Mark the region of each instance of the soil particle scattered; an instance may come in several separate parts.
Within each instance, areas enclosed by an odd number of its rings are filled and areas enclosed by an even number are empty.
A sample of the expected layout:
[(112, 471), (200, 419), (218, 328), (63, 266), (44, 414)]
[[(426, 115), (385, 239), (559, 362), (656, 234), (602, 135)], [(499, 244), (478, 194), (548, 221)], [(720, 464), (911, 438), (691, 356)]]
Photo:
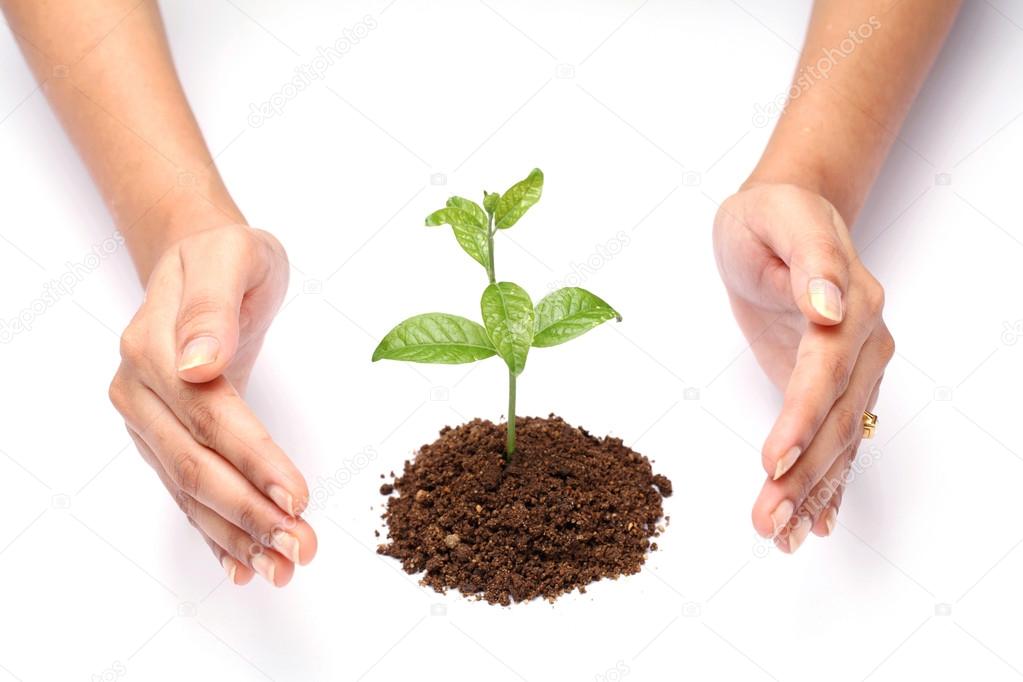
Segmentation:
[(670, 497), (673, 491), (671, 481), (666, 477), (660, 474), (658, 474), (653, 476), (653, 483), (660, 491), (663, 497)]
[(385, 484), (380, 485), (380, 495), (390, 495), (394, 490), (394, 486), (391, 484)]
[(423, 446), (392, 485), (398, 494), (388, 499), (384, 519), (388, 525), (388, 543), (379, 546), (378, 552), (399, 559), (407, 573), (425, 573), (421, 581), (441, 593), (453, 587), (465, 594), (503, 605), (543, 597), (549, 600), (603, 578), (638, 573), (651, 546), (651, 538), (661, 534), (662, 498), (671, 495), (671, 482), (663, 475), (654, 475), (649, 461), (614, 438), (599, 439), (553, 415), (548, 418), (517, 418), (517, 452), (508, 465), (502, 460), (507, 426), (477, 419), (455, 428), (445, 426), (436, 442)]

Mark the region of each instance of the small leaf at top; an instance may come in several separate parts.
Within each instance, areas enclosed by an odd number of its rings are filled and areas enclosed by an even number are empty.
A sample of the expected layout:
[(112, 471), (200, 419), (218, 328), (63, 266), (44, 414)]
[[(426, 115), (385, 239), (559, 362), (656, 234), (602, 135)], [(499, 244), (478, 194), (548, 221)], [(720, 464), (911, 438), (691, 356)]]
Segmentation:
[(497, 228), (504, 229), (508, 228), (515, 224), (529, 208), (540, 200), (542, 192), (544, 176), (540, 169), (533, 169), (526, 178), (509, 188), (499, 199), (495, 208), (495, 224)]
[(476, 203), (460, 197), (450, 197), (446, 207), (429, 215), (425, 221), (427, 226), (450, 225), (457, 240), (462, 249), (486, 269), (489, 263), (488, 218), (483, 209)]
[(484, 197), (483, 206), (488, 214), (493, 214), (496, 208), (501, 195), (498, 193), (491, 193), (484, 191)]
[(487, 330), (477, 323), (459, 316), (442, 313), (426, 313), (409, 318), (394, 327), (381, 341), (373, 353), (372, 360), (389, 359), (424, 363), (447, 364), (467, 363), (491, 357), (497, 352), (488, 335)]
[(567, 287), (551, 292), (536, 304), (534, 332), (532, 345), (536, 347), (550, 347), (572, 339), (613, 318), (621, 321), (621, 315), (604, 301), (587, 290), (576, 287)]
[(534, 309), (529, 295), (519, 286), (510, 282), (497, 282), (488, 286), (484, 291), (481, 300), (481, 310), (485, 328), (497, 352), (505, 361), (513, 375), (519, 375), (524, 369), (528, 352), (533, 339), (534, 319)]

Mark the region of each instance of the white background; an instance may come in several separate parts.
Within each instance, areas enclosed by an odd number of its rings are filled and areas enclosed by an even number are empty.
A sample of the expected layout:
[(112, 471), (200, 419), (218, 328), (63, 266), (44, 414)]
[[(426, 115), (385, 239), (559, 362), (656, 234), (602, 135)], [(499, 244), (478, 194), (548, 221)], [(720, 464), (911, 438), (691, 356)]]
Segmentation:
[[(309, 518), (319, 534), (319, 556), (282, 591), (259, 582), (234, 589), (135, 451), (105, 393), (118, 361), (117, 338), (140, 301), (139, 287), (122, 248), (0, 349), (0, 679), (526, 679), (988, 679), (1022, 676), (1023, 513), (1020, 411), (1023, 227), (1019, 218), (1023, 44), (1023, 9), (1009, 0), (968, 3), (855, 229), (863, 258), (888, 288), (887, 318), (899, 346), (877, 406), (881, 430), (845, 500), (834, 538), (809, 540), (795, 557), (783, 556), (754, 537), (748, 511), (764, 477), (757, 452), (779, 404), (732, 321), (711, 257), (709, 231), (716, 205), (745, 178), (770, 133), (754, 113), (786, 91), (811, 3), (623, 1), (300, 2), (193, 0), (162, 3), (181, 76), (223, 174), (250, 222), (278, 233), (294, 262), (291, 290), (256, 370), (250, 399), (322, 501)], [(429, 591), (374, 552), (380, 510), (379, 481), (447, 423), (503, 416), (505, 384), (500, 362), (444, 368), (368, 362), (375, 340), (406, 315), (437, 309), (475, 317), (483, 272), (457, 248), (448, 230), (425, 229), (422, 218), (450, 195), (502, 189), (537, 165), (547, 173), (544, 199), (514, 230), (498, 235), (498, 271), (538, 295), (575, 273), (626, 316), (565, 347), (535, 351), (520, 382), (520, 415), (557, 413), (597, 434), (614, 433), (652, 458), (675, 483), (670, 526), (642, 573), (558, 600), (501, 608)], [(0, 37), (0, 273), (0, 320), (15, 318), (115, 228), (5, 30)], [(317, 82), (256, 128), (248, 124), (250, 104), (267, 100), (317, 53), (369, 14), (377, 26)], [(588, 272), (581, 265), (621, 231), (628, 245)]]

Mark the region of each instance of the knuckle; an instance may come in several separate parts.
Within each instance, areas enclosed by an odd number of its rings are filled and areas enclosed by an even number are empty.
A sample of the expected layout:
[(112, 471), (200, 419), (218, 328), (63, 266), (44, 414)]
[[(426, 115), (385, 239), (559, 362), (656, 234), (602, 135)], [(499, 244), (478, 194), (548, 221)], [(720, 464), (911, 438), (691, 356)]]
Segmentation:
[(135, 365), (139, 364), (145, 354), (144, 349), (147, 338), (147, 335), (139, 324), (132, 322), (122, 333), (120, 339), (120, 353), (122, 360), (131, 365)]
[(124, 414), (129, 403), (127, 387), (124, 380), (119, 371), (114, 377), (108, 388), (108, 397), (111, 403), (119, 413)]
[(834, 357), (827, 360), (827, 368), (835, 389), (835, 395), (839, 395), (845, 391), (849, 384), (852, 370), (849, 364), (844, 358), (838, 357)]
[(885, 294), (883, 286), (877, 280), (871, 276), (866, 283), (864, 287), (866, 301), (869, 309), (875, 315), (880, 313), (883, 309), (885, 302)]
[(197, 401), (188, 412), (188, 417), (190, 430), (197, 441), (206, 446), (214, 449), (218, 439), (220, 429), (219, 418), (215, 410), (206, 401)]
[(253, 542), (252, 538), (239, 531), (233, 530), (228, 544), (231, 545), (227, 549), (233, 557), (242, 561), (247, 565), (250, 563), (251, 558), (257, 554), (262, 552), (262, 546)]
[(896, 346), (894, 338), (891, 333), (886, 330), (884, 330), (879, 339), (879, 350), (886, 365), (894, 356), (896, 351)]
[(178, 327), (186, 327), (194, 324), (205, 317), (219, 313), (223, 310), (223, 302), (211, 295), (203, 294), (193, 296), (182, 304), (178, 316)]
[(795, 466), (786, 476), (791, 476), (790, 485), (792, 485), (794, 490), (796, 500), (803, 500), (809, 495), (811, 491), (817, 483), (817, 478), (816, 473), (812, 467), (808, 466)]
[(195, 520), (196, 503), (195, 499), (183, 490), (179, 488), (174, 496), (176, 504), (180, 510), (188, 519), (193, 526), (198, 528), (197, 524)]
[(248, 501), (240, 502), (237, 512), (237, 525), (249, 535), (254, 538), (259, 538), (262, 542), (258, 513), (252, 503)]
[(259, 479), (260, 472), (257, 458), (252, 451), (246, 449), (234, 462), (236, 467), (243, 477), (250, 481), (255, 481)]
[(835, 427), (838, 439), (843, 444), (847, 444), (855, 440), (862, 430), (862, 413), (853, 411), (845, 407), (838, 407), (836, 406), (833, 411)]
[(831, 352), (815, 352), (809, 357), (812, 361), (818, 363), (825, 377), (830, 383), (830, 389), (832, 398), (845, 392), (851, 378), (852, 369), (851, 365), (844, 356)]
[(246, 226), (235, 224), (222, 227), (220, 236), (228, 245), (237, 249), (243, 252), (250, 250), (254, 246), (253, 241), (254, 233), (252, 229)]
[(251, 231), (269, 250), (274, 257), (286, 263), (288, 262), (288, 256), (285, 248), (281, 242), (271, 233), (264, 230), (255, 229)]
[(193, 498), (197, 497), (201, 486), (202, 466), (193, 452), (185, 452), (175, 458), (172, 468), (172, 479), (182, 492)]
[(846, 255), (844, 250), (839, 244), (832, 240), (818, 237), (807, 243), (806, 248), (807, 252), (827, 263), (844, 265), (846, 261)]

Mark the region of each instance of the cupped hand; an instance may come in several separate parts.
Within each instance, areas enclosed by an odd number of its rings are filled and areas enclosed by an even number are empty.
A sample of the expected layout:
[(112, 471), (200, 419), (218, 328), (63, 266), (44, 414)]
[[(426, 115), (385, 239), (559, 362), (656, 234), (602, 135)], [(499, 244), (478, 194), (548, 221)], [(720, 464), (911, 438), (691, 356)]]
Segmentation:
[(243, 225), (225, 225), (187, 236), (164, 251), (149, 278), (144, 302), (123, 334), (121, 345), (122, 362), (110, 387), (110, 398), (122, 416), (143, 458), (151, 465), (194, 527), (201, 533), (233, 583), (246, 584), (255, 572), (277, 587), (290, 581), (296, 564), (307, 564), (316, 552), (316, 537), (311, 527), (299, 517), (309, 498), (304, 478), (241, 398), (266, 332), (284, 296), (288, 279), (288, 260), (282, 247), (272, 235)]
[(781, 550), (793, 553), (811, 532), (824, 537), (833, 530), (849, 469), (863, 435), (863, 412), (874, 406), (885, 367), (894, 353), (894, 342), (882, 318), (884, 290), (858, 258), (845, 223), (834, 207), (817, 193), (792, 185), (758, 184), (743, 190), (723, 202), (714, 222), (714, 246), (718, 267), (727, 289), (734, 314), (761, 367), (784, 394), (783, 407), (763, 445), (762, 462), (768, 477), (752, 509), (753, 526), (763, 537), (772, 537)]

